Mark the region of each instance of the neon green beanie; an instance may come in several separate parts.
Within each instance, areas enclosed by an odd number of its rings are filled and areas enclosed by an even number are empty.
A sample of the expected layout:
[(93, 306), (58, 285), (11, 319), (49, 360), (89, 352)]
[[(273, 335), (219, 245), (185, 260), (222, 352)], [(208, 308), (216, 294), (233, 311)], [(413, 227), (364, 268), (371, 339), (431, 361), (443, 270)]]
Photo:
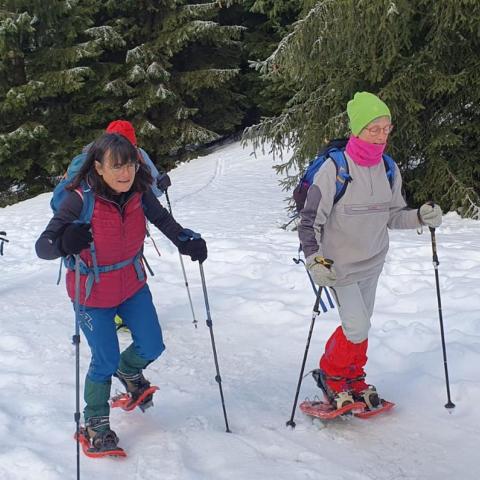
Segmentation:
[(387, 116), (391, 119), (391, 114), (387, 105), (374, 94), (367, 92), (356, 92), (353, 99), (347, 103), (347, 112), (350, 122), (350, 127), (353, 134), (357, 136), (365, 126), (378, 117)]

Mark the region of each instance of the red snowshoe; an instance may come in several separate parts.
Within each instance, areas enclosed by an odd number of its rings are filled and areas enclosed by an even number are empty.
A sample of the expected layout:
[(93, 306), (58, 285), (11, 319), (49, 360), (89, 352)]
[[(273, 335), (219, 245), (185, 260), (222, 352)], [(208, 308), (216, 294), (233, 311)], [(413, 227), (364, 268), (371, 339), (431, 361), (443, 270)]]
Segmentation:
[(131, 411), (138, 406), (143, 412), (147, 409), (153, 406), (153, 396), (154, 392), (158, 390), (158, 386), (151, 386), (146, 389), (142, 391), (139, 395), (135, 395), (129, 392), (124, 393), (114, 396), (111, 400), (110, 404), (113, 409), (119, 407), (126, 411)]
[(352, 414), (357, 415), (364, 411), (366, 407), (363, 402), (356, 402), (348, 403), (339, 408), (335, 408), (335, 406), (327, 402), (316, 400), (312, 401), (306, 400), (300, 404), (300, 410), (307, 415), (318, 418), (328, 420), (347, 414)]
[(380, 399), (380, 405), (374, 408), (367, 408), (362, 412), (353, 413), (355, 414), (353, 415), (359, 418), (366, 419), (389, 411), (395, 406), (395, 403)]
[(153, 407), (153, 395), (158, 388), (155, 386), (151, 386), (150, 382), (144, 377), (142, 372), (131, 374), (127, 374), (118, 370), (115, 375), (126, 389), (126, 393), (122, 393), (112, 398), (111, 403), (111, 407), (114, 408), (119, 407), (126, 411), (131, 411), (138, 406), (144, 413), (147, 408)]

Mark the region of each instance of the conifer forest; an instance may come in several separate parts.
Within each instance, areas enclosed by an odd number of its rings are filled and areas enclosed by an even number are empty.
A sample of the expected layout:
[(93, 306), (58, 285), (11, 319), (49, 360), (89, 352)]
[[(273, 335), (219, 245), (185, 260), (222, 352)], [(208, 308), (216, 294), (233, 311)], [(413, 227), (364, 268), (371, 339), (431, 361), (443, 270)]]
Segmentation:
[(103, 132), (107, 124), (114, 119), (127, 119), (135, 126), (139, 146), (146, 149), (160, 170), (167, 170), (218, 143), (233, 140), (251, 141), (256, 148), (271, 151), (282, 159), (276, 167), (288, 192), (296, 185), (298, 175), (328, 140), (349, 135), (346, 105), (356, 91), (369, 91), (381, 97), (390, 107), (394, 129), (389, 140), (389, 151), (401, 169), (408, 201), (413, 207), (434, 198), (447, 211), (456, 211), (465, 217), (480, 218), (480, 1), (474, 0), (114, 0), (0, 0), (0, 207), (51, 190), (74, 156)]

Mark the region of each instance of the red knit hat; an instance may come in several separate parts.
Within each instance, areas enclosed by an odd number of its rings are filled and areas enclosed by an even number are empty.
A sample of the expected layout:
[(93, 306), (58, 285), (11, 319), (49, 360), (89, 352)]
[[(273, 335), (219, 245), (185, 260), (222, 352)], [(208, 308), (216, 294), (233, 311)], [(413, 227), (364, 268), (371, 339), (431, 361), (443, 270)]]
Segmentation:
[(108, 133), (116, 133), (122, 135), (126, 138), (135, 146), (137, 145), (137, 141), (134, 127), (129, 121), (123, 120), (114, 120), (107, 126), (106, 131)]

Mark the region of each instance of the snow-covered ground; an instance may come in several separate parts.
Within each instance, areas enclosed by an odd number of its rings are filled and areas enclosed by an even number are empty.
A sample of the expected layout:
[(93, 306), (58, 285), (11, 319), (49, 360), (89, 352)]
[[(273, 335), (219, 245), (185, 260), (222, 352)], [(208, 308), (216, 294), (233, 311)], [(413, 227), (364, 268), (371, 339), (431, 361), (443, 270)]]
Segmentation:
[[(111, 422), (129, 456), (125, 459), (81, 459), (81, 474), (84, 479), (174, 480), (411, 479), (480, 479), (478, 455), (480, 408), (480, 223), (448, 214), (437, 233), (440, 279), (452, 398), (457, 407), (450, 413), (444, 408), (446, 393), (430, 237), (411, 231), (391, 232), (391, 247), (379, 288), (370, 341), (368, 377), (384, 397), (398, 403), (394, 412), (370, 420), (338, 419), (325, 425), (296, 412), (296, 430), (287, 428), (311, 317), (314, 296), (303, 268), (292, 261), (297, 251), (297, 234), (278, 228), (286, 219), (283, 198), (268, 155), (253, 156), (236, 143), (171, 171), (173, 185), (170, 192), (174, 214), (183, 225), (200, 231), (208, 242), (209, 258), (204, 265), (231, 435), (226, 434), (205, 313), (198, 265), (185, 261), (199, 326), (194, 329), (177, 254), (173, 246), (157, 231), (152, 233), (163, 254), (160, 259), (148, 240), (145, 253), (156, 274), (149, 280), (163, 328), (167, 351), (148, 369), (147, 376), (160, 387), (154, 407), (145, 413), (112, 411)], [(0, 480), (60, 480), (76, 478), (76, 448), (73, 440), (75, 400), (75, 350), (70, 341), (74, 330), (74, 316), (63, 285), (55, 286), (59, 262), (42, 261), (35, 257), (34, 242), (50, 218), (49, 193), (0, 210), (0, 230), (7, 230), (10, 241), (0, 262)], [(337, 311), (333, 310), (317, 318), (306, 371), (315, 368), (326, 339), (338, 324)], [(309, 376), (303, 382), (300, 398), (313, 397), (318, 390)], [(88, 346), (81, 341), (82, 382), (89, 360)], [(121, 333), (122, 346), (129, 344), (129, 334)]]

